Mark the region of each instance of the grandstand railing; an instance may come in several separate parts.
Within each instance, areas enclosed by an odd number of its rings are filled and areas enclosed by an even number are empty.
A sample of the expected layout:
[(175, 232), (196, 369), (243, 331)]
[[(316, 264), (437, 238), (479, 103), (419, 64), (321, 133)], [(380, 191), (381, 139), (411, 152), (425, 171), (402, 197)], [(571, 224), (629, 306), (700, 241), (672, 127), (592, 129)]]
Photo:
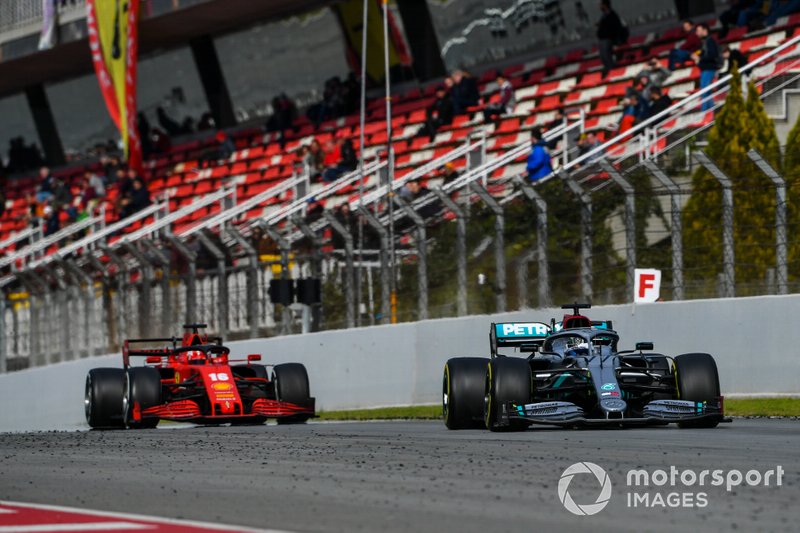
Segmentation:
[(27, 239), (34, 240), (40, 240), (43, 236), (43, 231), (41, 226), (36, 226), (34, 227), (28, 227), (20, 231), (13, 234), (6, 239), (0, 242), (0, 251), (4, 250), (14, 244)]

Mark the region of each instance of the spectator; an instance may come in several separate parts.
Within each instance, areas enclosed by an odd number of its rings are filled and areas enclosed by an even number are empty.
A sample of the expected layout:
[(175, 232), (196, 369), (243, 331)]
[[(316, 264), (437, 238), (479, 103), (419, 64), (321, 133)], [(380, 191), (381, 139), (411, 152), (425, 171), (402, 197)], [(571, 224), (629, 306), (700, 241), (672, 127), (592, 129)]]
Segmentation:
[(610, 70), (616, 66), (614, 55), (614, 45), (620, 42), (624, 31), (621, 20), (616, 12), (612, 9), (610, 0), (601, 0), (600, 7), (602, 15), (600, 20), (597, 25), (597, 33), (599, 53), (603, 65), (602, 74), (603, 79), (607, 76)]
[(235, 153), (236, 149), (232, 140), (225, 132), (220, 130), (216, 133), (215, 138), (218, 144), (216, 159), (222, 161), (227, 161)]
[[(351, 210), (348, 202), (343, 202), (335, 212), (335, 217), (350, 235), (354, 234), (356, 223), (356, 219)], [(335, 248), (343, 248), (345, 244), (345, 239), (336, 231), (334, 231), (332, 237), (332, 241)]]
[(442, 185), (444, 186), (455, 181), (459, 177), (459, 173), (453, 163), (451, 162), (445, 164), (444, 169), (443, 177), (443, 181)]
[(666, 81), (671, 75), (671, 71), (663, 67), (657, 58), (653, 58), (648, 62), (648, 66), (637, 75), (637, 79), (641, 81), (646, 77), (645, 89), (647, 93), (645, 97), (649, 96), (649, 92), (652, 87), (662, 87)]
[(48, 205), (43, 209), (43, 232), (45, 237), (55, 234), (60, 230), (60, 223), (58, 213), (52, 206)]
[[(580, 157), (590, 153), (602, 144), (600, 140), (597, 137), (595, 133), (590, 131), (580, 136), (578, 143), (578, 152)], [(602, 158), (604, 154), (600, 151), (590, 156), (585, 160), (585, 164), (590, 164), (595, 162)]]
[(122, 208), (120, 214), (120, 218), (126, 218), (145, 208), (150, 205), (150, 200), (149, 193), (146, 188), (142, 179), (137, 177), (132, 182), (132, 187), (129, 193), (122, 199)]
[(309, 168), (311, 178), (316, 179), (321, 178), (322, 174), (325, 169), (324, 163), (326, 154), (325, 154), (319, 141), (315, 137), (306, 148), (306, 150), (303, 156), (303, 161)]
[(618, 128), (617, 134), (621, 134), (627, 131), (633, 127), (636, 121), (636, 117), (638, 100), (638, 96), (636, 94), (632, 94), (622, 99), (621, 103), (623, 107), (623, 113)]
[[(96, 189), (90, 184), (90, 180), (88, 177), (84, 177), (81, 182), (81, 190), (79, 198), (79, 205), (83, 207), (86, 212), (91, 215), (99, 200)], [(87, 172), (85, 176), (89, 176), (91, 173)]]
[[(747, 26), (751, 30), (763, 27), (764, 17), (764, 0), (754, 0), (746, 7), (740, 10), (737, 22), (737, 26), (742, 27)], [(773, 0), (773, 3), (777, 3), (777, 0)]]
[(728, 74), (732, 73), (734, 66), (739, 70), (748, 63), (747, 57), (739, 50), (726, 45), (722, 49), (722, 57), (727, 63), (726, 73)]
[(93, 172), (87, 171), (85, 174), (85, 178), (87, 181), (89, 186), (94, 189), (94, 193), (96, 198), (103, 199), (106, 195), (105, 182), (100, 176)]
[(39, 181), (37, 188), (36, 201), (40, 203), (45, 203), (53, 197), (53, 185), (54, 179), (50, 172), (49, 168), (45, 166), (40, 168), (39, 175)]
[(419, 130), (418, 135), (427, 135), (431, 143), (434, 141), (438, 129), (442, 126), (451, 124), (454, 116), (454, 104), (451, 96), (443, 86), (437, 88), (436, 93), (436, 98), (426, 112), (426, 122)]
[(508, 79), (503, 74), (498, 74), (496, 81), (498, 88), (498, 93), (493, 98), (494, 101), (490, 102), (484, 109), (484, 116), (485, 120), (497, 121), (500, 116), (513, 113), (516, 104), (514, 88)]
[(336, 152), (340, 155), (338, 161), (333, 165), (327, 168), (323, 173), (323, 179), (326, 183), (334, 181), (346, 173), (354, 171), (358, 166), (358, 162), (356, 153), (352, 143), (352, 139), (339, 139), (337, 143), (337, 148)]
[(273, 98), (272, 103), (272, 113), (267, 121), (266, 128), (267, 132), (283, 132), (292, 128), (297, 115), (297, 110), (295, 104), (288, 97), (285, 92)]
[(52, 191), (53, 195), (51, 203), (56, 211), (66, 211), (70, 221), (74, 221), (77, 216), (77, 211), (72, 204), (73, 198), (70, 188), (62, 179), (54, 179)]
[(776, 24), (779, 18), (790, 15), (791, 14), (800, 11), (800, 0), (772, 0), (770, 4), (770, 9), (765, 21), (767, 26), (771, 26)]
[(531, 132), (532, 151), (527, 160), (527, 168), (528, 176), (531, 181), (536, 181), (549, 175), (552, 173), (551, 159), (539, 128), (534, 128)]
[[(722, 67), (722, 60), (717, 43), (711, 35), (708, 25), (704, 24), (699, 24), (696, 29), (696, 33), (701, 41), (701, 48), (700, 53), (694, 56), (695, 59), (701, 72), (700, 81), (700, 91), (712, 84), (716, 76), (717, 72)], [(707, 111), (713, 108), (714, 104), (712, 97), (708, 96), (703, 99), (701, 106), (701, 111)]]
[(453, 71), (452, 80), (453, 85), (452, 94), (455, 114), (461, 114), (467, 111), (471, 107), (477, 106), (480, 101), (480, 94), (477, 81), (469, 72), (462, 70)]
[(650, 92), (650, 104), (647, 116), (649, 118), (654, 116), (669, 108), (672, 104), (672, 99), (668, 96), (664, 90), (659, 87), (654, 87)]
[(701, 48), (701, 41), (697, 36), (695, 26), (691, 20), (687, 19), (683, 21), (683, 29), (686, 33), (685, 39), (679, 48), (674, 49), (670, 51), (669, 58), (668, 67), (670, 71), (674, 71), (685, 62), (691, 59), (692, 55)]
[(719, 33), (719, 38), (724, 39), (727, 35), (731, 26), (736, 26), (738, 23), (739, 17), (742, 11), (751, 7), (755, 2), (755, 0), (731, 0), (729, 8), (720, 14), (719, 19), (722, 27)]
[(181, 126), (167, 114), (163, 107), (159, 106), (156, 111), (158, 123), (171, 138), (179, 135), (183, 132)]

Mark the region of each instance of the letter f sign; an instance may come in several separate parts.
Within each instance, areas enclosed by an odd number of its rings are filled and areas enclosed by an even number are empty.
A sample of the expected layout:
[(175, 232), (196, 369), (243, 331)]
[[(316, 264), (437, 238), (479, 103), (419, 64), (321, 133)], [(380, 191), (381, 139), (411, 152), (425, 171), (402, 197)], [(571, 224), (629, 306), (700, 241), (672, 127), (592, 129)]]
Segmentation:
[(660, 296), (661, 271), (654, 269), (635, 269), (634, 303), (647, 303), (656, 302)]

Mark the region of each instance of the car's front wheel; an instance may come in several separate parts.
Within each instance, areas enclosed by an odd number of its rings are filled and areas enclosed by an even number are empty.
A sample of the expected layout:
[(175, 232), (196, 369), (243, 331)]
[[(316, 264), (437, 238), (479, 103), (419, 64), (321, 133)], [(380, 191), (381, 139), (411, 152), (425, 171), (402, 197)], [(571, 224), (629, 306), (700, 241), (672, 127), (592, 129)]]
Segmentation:
[(525, 359), (513, 357), (496, 357), (488, 363), (485, 381), (485, 390), (484, 413), (486, 427), (492, 431), (513, 431), (526, 429), (529, 425), (526, 421), (512, 420), (504, 421), (502, 415), (503, 406), (512, 403), (516, 405), (524, 405), (530, 402), (532, 395), (532, 377), (530, 365)]
[[(147, 417), (140, 414), (147, 409), (160, 405), (162, 401), (162, 393), (160, 373), (154, 368), (141, 367), (143, 368), (129, 368), (126, 373), (124, 402), (123, 406), (125, 422), (130, 429), (142, 429), (155, 428), (159, 421), (158, 417)], [(134, 420), (134, 412), (137, 408), (140, 412), (139, 419)]]
[[(272, 380), (274, 385), (276, 398), (278, 401), (301, 405), (306, 405), (310, 400), (310, 389), (308, 375), (306, 369), (302, 364), (296, 363), (287, 363), (274, 366)], [(289, 417), (277, 418), (278, 424), (294, 424), (307, 422), (311, 415), (303, 414)]]
[[(712, 356), (706, 353), (689, 353), (680, 355), (675, 358), (675, 367), (677, 386), (680, 399), (698, 402), (715, 401), (721, 395), (717, 366)], [(678, 423), (680, 428), (712, 428), (718, 426), (719, 420), (697, 420)]]

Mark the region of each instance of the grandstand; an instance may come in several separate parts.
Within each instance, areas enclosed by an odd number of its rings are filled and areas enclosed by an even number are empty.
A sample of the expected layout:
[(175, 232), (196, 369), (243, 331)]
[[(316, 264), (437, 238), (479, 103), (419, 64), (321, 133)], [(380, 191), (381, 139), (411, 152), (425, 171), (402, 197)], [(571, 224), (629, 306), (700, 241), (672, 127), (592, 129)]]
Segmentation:
[[(37, 176), (18, 176), (5, 184), (6, 208), (0, 220), (1, 283), (15, 324), (13, 338), (6, 334), (3, 343), (10, 356), (26, 357), (46, 352), (57, 338), (85, 354), (98, 353), (133, 331), (142, 334), (162, 317), (161, 326), (168, 333), (171, 325), (200, 312), (218, 332), (254, 336), (267, 331), (288, 331), (288, 314), (277, 319), (267, 302), (253, 300), (275, 276), (342, 275), (334, 266), (344, 257), (350, 269), (343, 279), (346, 291), (362, 285), (352, 277), (353, 251), (336, 245), (337, 227), (328, 217), (306, 219), (310, 205), (332, 213), (347, 203), (353, 212), (367, 207), (386, 229), (396, 227), (387, 193), (399, 190), (405, 182), (420, 180), (459, 203), (436, 214), (436, 219), (458, 219), (457, 206), (495, 201), (504, 206), (527, 196), (517, 178), (524, 175), (531, 129), (549, 126), (547, 140), (556, 142), (552, 153), (557, 177), (594, 187), (609, 177), (588, 163), (598, 153), (620, 171), (697, 139), (714, 121), (714, 111), (698, 112), (700, 71), (691, 61), (671, 73), (663, 86), (676, 105), (623, 135), (615, 134), (622, 117), (621, 98), (652, 57), (666, 67), (668, 53), (682, 42), (683, 33), (677, 22), (665, 31), (636, 32), (618, 51), (619, 64), (604, 77), (596, 46), (577, 47), (562, 54), (525, 58), (501, 68), (515, 89), (516, 109), (495, 123), (486, 122), (478, 109), (454, 116), (452, 123), (439, 129), (433, 140), (419, 134), (440, 79), (394, 94), (391, 121), (391, 158), (384, 99), (369, 99), (363, 133), (356, 113), (316, 125), (303, 116), (283, 135), (248, 126), (229, 128), (236, 149), (228, 159), (205, 162), (217, 143), (213, 136), (181, 142), (145, 161), (143, 176), (154, 203), (149, 207), (121, 221), (114, 185), (95, 213), (47, 237), (27, 224), (28, 196), (35, 193)], [(767, 97), (774, 80), (795, 79), (800, 70), (800, 14), (794, 14), (761, 31), (734, 28), (720, 42), (747, 54), (750, 64), (747, 70)], [(347, 137), (364, 156), (366, 166), (331, 183), (315, 182), (299, 150), (315, 139), (322, 143)], [(68, 319), (71, 302), (59, 300), (61, 320), (52, 332), (42, 333), (42, 323), (54, 323), (49, 299), (72, 290), (81, 295), (81, 318)], [(420, 236), (406, 227), (389, 246), (402, 250), (412, 262), (422, 254)], [(86, 171), (101, 171), (100, 161), (56, 168), (53, 173), (75, 188)], [(323, 254), (331, 263), (324, 267), (299, 259), (305, 249), (298, 246), (311, 229), (319, 249), (306, 255)], [(579, 154), (571, 139), (584, 132), (595, 132), (603, 145), (588, 154)], [(185, 262), (196, 270), (200, 252), (217, 258), (204, 277), (188, 280)], [(479, 90), (487, 99), (497, 91), (494, 66), (479, 76)], [(254, 249), (251, 235), (259, 227), (273, 235), (270, 253)], [(727, 90), (726, 80), (706, 88), (720, 106)], [(363, 316), (348, 302), (346, 326), (360, 324)], [(445, 184), (443, 172), (454, 168), (461, 176)], [(561, 125), (551, 125), (559, 109), (567, 113)], [(33, 364), (60, 358), (56, 350)], [(388, 320), (389, 305), (384, 295), (382, 320)], [(715, 19), (706, 20), (717, 30)]]

